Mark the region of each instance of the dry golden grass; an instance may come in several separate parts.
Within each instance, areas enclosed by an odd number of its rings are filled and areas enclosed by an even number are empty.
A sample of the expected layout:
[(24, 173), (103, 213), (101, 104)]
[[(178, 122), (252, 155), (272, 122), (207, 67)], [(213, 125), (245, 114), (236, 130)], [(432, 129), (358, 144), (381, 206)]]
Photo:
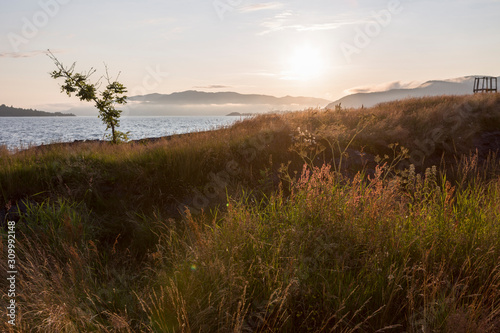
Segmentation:
[[(258, 116), (221, 130), (177, 136), (150, 142), (114, 145), (99, 143), (57, 144), (13, 153), (0, 149), (0, 188), (3, 204), (30, 201), (17, 224), (18, 296), (18, 325), (15, 329), (0, 321), (0, 330), (8, 332), (292, 332), (296, 331), (333, 332), (497, 332), (500, 328), (500, 245), (500, 164), (493, 151), (485, 151), (485, 139), (500, 131), (500, 95), (448, 96), (391, 102), (367, 109), (347, 110), (317, 110)], [(222, 190), (212, 196), (207, 186), (230, 165), (234, 169), (223, 180)], [(418, 151), (425, 156), (422, 165), (410, 166), (408, 160)], [(206, 196), (207, 204), (200, 208), (195, 206), (194, 192)], [(0, 280), (0, 289), (4, 300), (8, 299), (6, 280)], [(6, 253), (5, 231), (2, 236), (2, 258)], [(6, 271), (6, 260), (0, 260), (0, 269)]]

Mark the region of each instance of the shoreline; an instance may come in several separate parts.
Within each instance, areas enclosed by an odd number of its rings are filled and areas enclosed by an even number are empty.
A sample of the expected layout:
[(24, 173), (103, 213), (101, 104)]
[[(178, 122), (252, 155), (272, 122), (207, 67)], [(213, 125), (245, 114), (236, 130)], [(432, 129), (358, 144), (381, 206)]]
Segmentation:
[[(111, 144), (111, 141), (107, 140), (95, 139), (90, 139), (86, 140), (78, 140), (63, 142), (56, 142), (31, 146), (24, 148), (14, 147), (16, 148), (11, 149), (4, 145), (0, 145), (0, 147), (5, 147), (10, 153), (14, 154), (34, 149), (37, 150), (41, 150), (52, 147), (61, 146), (74, 146), (80, 144), (103, 144), (107, 143)], [(200, 131), (168, 135), (159, 137), (149, 137), (140, 139), (136, 139), (125, 142), (119, 144), (130, 144), (134, 145), (139, 144), (146, 144), (158, 142), (164, 140), (168, 141), (176, 138), (183, 137), (195, 134), (199, 134), (211, 132), (219, 130), (219, 129)]]

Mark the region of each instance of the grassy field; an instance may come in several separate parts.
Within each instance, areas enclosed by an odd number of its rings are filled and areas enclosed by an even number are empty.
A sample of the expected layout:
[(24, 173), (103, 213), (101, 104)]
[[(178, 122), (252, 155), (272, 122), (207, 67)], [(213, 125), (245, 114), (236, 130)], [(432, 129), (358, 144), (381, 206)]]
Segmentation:
[[(500, 94), (467, 96), (447, 96), (399, 101), (361, 109), (307, 110), (300, 112), (257, 116), (216, 131), (180, 135), (153, 142), (119, 144), (97, 143), (57, 144), (11, 153), (0, 147), (0, 196), (6, 217), (2, 228), (0, 270), (7, 272), (8, 220), (16, 220), (16, 327), (9, 325), (6, 314), (0, 322), (0, 330), (7, 332), (457, 332), (500, 332), (500, 161), (495, 154), (500, 147)], [(8, 305), (9, 283), (5, 278), (0, 279), (3, 307)]]

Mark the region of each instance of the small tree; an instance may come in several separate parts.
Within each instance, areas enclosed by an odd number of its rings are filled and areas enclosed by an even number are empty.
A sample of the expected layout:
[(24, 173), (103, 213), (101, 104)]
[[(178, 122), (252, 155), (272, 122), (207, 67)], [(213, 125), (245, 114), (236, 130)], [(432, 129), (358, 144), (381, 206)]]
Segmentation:
[(93, 67), (86, 73), (75, 73), (75, 62), (71, 67), (67, 68), (49, 51), (48, 55), (55, 63), (57, 69), (50, 74), (53, 79), (64, 78), (65, 82), (61, 87), (61, 91), (66, 93), (69, 97), (73, 93), (83, 101), (94, 102), (96, 107), (99, 111), (99, 118), (107, 125), (106, 130), (111, 129), (111, 138), (113, 143), (128, 139), (127, 134), (116, 130), (119, 126), (119, 118), (122, 111), (115, 108), (115, 104), (126, 104), (126, 100), (127, 96), (124, 95), (127, 91), (124, 85), (117, 81), (119, 74), (115, 80), (111, 81), (108, 72), (107, 66), (105, 66), (106, 74), (104, 78), (107, 82), (106, 89), (99, 93), (98, 91), (101, 85), (102, 76), (96, 83), (90, 83), (90, 78), (96, 71)]

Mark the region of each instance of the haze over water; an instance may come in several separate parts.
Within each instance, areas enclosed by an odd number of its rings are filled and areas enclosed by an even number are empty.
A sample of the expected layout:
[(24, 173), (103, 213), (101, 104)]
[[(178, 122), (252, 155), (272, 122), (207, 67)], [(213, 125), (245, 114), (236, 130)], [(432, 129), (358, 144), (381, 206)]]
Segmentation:
[[(103, 139), (103, 135), (110, 132), (105, 132), (105, 125), (96, 117), (0, 117), (0, 128), (4, 129), (0, 133), (0, 145), (5, 145), (9, 149), (23, 148), (33, 145), (49, 144), (55, 142), (71, 142), (75, 140), (94, 140)], [(168, 135), (210, 130), (230, 125), (242, 118), (238, 117), (209, 116), (181, 116), (177, 117), (122, 117), (120, 129), (123, 132), (131, 131), (129, 137), (133, 140), (166, 136)]]

